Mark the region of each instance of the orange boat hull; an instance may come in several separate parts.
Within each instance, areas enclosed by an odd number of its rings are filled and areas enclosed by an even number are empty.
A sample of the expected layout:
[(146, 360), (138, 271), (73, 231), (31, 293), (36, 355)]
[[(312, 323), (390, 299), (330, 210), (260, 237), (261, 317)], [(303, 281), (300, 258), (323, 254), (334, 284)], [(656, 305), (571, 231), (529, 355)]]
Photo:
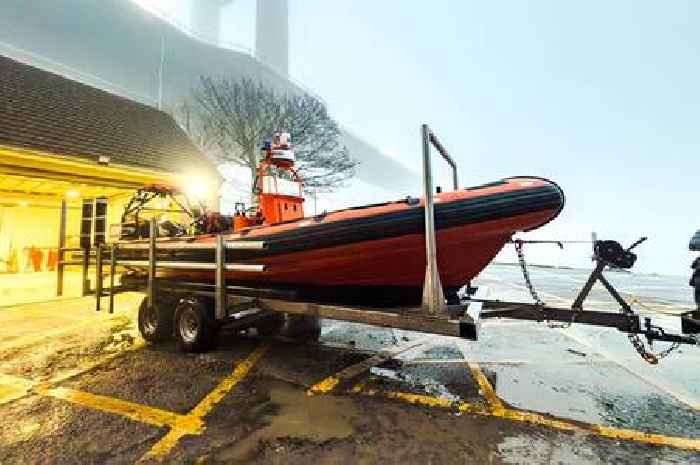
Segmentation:
[[(227, 284), (293, 290), (305, 299), (350, 302), (369, 300), (390, 303), (416, 301), (420, 299), (426, 267), (424, 225), (422, 201), (414, 199), (361, 208), (344, 210), (272, 226), (255, 227), (227, 236), (227, 240), (264, 240), (269, 246), (263, 251), (228, 250), (227, 257), (228, 262), (266, 264), (268, 270), (262, 273), (227, 272)], [(537, 178), (511, 178), (498, 183), (436, 195), (437, 260), (442, 283), (448, 292), (458, 289), (475, 277), (499, 252), (515, 232), (537, 228), (555, 218), (565, 203), (563, 194), (556, 184)], [(202, 282), (213, 282), (213, 272), (203, 271), (161, 270), (159, 277)], [(214, 236), (201, 236), (190, 240), (212, 242)], [(188, 260), (206, 260), (204, 256), (196, 257), (189, 256)]]

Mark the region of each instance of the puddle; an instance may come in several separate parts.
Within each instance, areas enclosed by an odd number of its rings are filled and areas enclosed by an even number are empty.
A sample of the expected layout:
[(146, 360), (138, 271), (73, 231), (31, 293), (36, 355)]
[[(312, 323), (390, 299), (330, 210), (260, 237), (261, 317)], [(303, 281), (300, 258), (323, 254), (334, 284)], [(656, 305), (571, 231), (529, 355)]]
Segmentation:
[(465, 364), (441, 364), (437, 363), (413, 365), (409, 363), (404, 365), (399, 361), (394, 360), (376, 367), (371, 368), (368, 383), (383, 390), (392, 390), (432, 396), (456, 402), (462, 401), (473, 402), (481, 401), (478, 391), (478, 387), (474, 384), (468, 369)]
[(550, 414), (560, 417), (608, 426), (683, 437), (700, 437), (700, 416), (698, 412), (678, 402), (666, 394), (638, 379), (616, 365), (595, 363), (587, 366), (563, 365), (547, 366), (543, 365), (507, 366), (495, 365), (483, 368), (503, 401), (517, 408)]
[(565, 443), (547, 440), (526, 434), (506, 437), (497, 447), (499, 457), (507, 464), (596, 464), (607, 463), (600, 460), (595, 450), (587, 443), (580, 441), (572, 440)]
[(322, 332), (319, 342), (337, 345), (342, 345), (354, 348), (359, 350), (374, 351), (380, 351), (395, 347), (399, 345), (405, 345), (423, 336), (422, 334), (402, 330), (378, 327), (357, 323), (346, 322), (334, 320), (322, 320)]
[(217, 451), (217, 459), (229, 463), (250, 463), (257, 456), (259, 449), (267, 444), (277, 443), (277, 447), (282, 447), (279, 442), (305, 442), (322, 443), (329, 440), (346, 438), (354, 434), (353, 424), (362, 415), (356, 410), (353, 400), (347, 397), (327, 396), (308, 396), (304, 390), (287, 382), (272, 379), (258, 380), (267, 387), (269, 398), (262, 410), (264, 426), (224, 451)]
[(463, 358), (462, 352), (452, 343), (448, 343), (443, 345), (431, 345), (430, 347), (416, 355), (413, 359), (418, 361), (423, 360), (462, 360)]

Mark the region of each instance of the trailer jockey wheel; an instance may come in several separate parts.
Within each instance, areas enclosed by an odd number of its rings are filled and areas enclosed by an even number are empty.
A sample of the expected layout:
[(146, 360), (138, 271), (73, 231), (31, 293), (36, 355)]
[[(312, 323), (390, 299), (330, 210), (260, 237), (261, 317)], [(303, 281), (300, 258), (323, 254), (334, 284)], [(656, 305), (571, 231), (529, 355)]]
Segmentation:
[(143, 338), (150, 343), (159, 343), (168, 340), (172, 335), (172, 313), (173, 315), (172, 302), (165, 300), (159, 300), (160, 303), (154, 306), (148, 306), (148, 299), (144, 299), (140, 305), (138, 313), (138, 328)]
[(213, 320), (213, 307), (206, 302), (196, 297), (186, 297), (181, 300), (176, 307), (173, 321), (175, 328), (175, 337), (181, 350), (185, 352), (201, 352), (210, 349), (216, 341), (218, 330), (218, 326)]

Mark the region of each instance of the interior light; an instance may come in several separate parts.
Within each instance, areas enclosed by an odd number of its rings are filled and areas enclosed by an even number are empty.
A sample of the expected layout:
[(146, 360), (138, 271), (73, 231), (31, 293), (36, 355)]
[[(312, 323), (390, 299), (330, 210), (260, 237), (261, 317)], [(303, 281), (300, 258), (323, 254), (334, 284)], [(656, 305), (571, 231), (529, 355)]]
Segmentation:
[(18, 204), (21, 207), (26, 207), (30, 204), (26, 201), (19, 201)]
[(80, 195), (78, 191), (76, 190), (70, 190), (66, 192), (66, 196), (70, 198), (76, 198)]

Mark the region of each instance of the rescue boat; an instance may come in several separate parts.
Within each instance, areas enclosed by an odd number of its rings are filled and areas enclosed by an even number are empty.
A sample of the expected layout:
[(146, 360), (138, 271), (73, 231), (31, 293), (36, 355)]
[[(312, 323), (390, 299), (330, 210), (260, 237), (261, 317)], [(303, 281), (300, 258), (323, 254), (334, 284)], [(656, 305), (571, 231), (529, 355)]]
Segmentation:
[[(259, 250), (235, 249), (226, 251), (227, 262), (265, 265), (265, 272), (256, 274), (232, 271), (226, 273), (227, 283), (254, 288), (289, 290), (303, 300), (358, 304), (370, 302), (375, 306), (420, 303), (426, 270), (424, 203), (422, 198), (409, 197), (399, 200), (327, 212), (308, 217), (304, 215), (303, 180), (294, 166), (294, 154), (286, 134), (275, 136), (274, 143), (266, 143), (254, 186), (258, 206), (247, 210), (239, 204), (229, 231), (224, 232), (226, 241), (264, 241), (265, 247)], [(537, 176), (513, 177), (456, 191), (436, 193), (434, 199), (437, 257), (441, 282), (448, 298), (479, 274), (494, 258), (515, 233), (539, 228), (556, 217), (563, 208), (565, 195), (555, 182)], [(197, 282), (214, 282), (214, 273), (209, 270), (161, 269), (156, 277)], [(190, 261), (212, 261), (211, 252), (195, 249), (159, 252), (159, 259), (180, 259)], [(187, 237), (173, 237), (167, 241), (212, 242), (216, 240), (215, 234), (203, 234)]]

